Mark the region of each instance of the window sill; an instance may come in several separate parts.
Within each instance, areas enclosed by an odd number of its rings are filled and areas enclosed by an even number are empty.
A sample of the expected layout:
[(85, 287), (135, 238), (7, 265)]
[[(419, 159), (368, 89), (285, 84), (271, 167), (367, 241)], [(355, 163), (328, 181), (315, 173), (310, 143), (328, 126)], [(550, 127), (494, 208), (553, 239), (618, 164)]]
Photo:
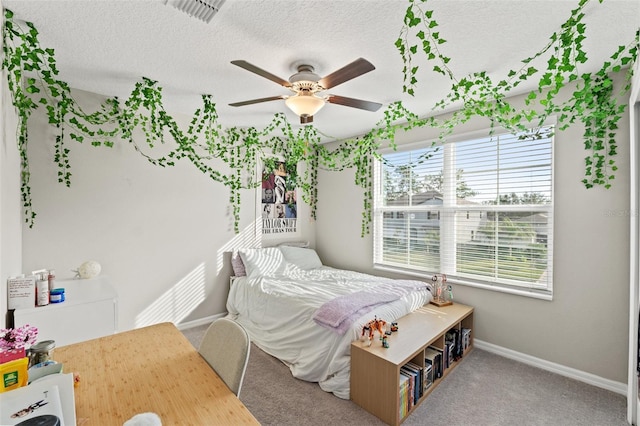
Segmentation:
[[(461, 285), (493, 291), (527, 297), (550, 301), (553, 301), (553, 292), (548, 290), (541, 290), (525, 288), (510, 287), (497, 284), (491, 284), (464, 280), (448, 277), (446, 282), (456, 285)], [(401, 268), (387, 266), (385, 265), (374, 264), (373, 267), (378, 270), (402, 274), (412, 276), (423, 279), (427, 281), (431, 280), (432, 275), (428, 273), (413, 271)]]

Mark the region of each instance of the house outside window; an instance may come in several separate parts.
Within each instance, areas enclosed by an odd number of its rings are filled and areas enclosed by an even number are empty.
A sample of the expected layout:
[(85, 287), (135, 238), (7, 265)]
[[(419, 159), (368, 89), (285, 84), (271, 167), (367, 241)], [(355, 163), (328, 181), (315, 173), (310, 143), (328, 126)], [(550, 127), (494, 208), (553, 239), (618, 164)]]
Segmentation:
[(434, 146), (426, 142), (422, 148), (384, 153), (375, 168), (374, 209), (374, 265), (426, 276), (436, 273), (445, 273), (452, 282), (503, 290), (523, 290), (549, 296), (552, 291), (553, 227), (553, 208), (552, 177), (553, 163), (553, 127), (544, 127), (525, 134), (502, 134), (479, 138), (470, 138)]

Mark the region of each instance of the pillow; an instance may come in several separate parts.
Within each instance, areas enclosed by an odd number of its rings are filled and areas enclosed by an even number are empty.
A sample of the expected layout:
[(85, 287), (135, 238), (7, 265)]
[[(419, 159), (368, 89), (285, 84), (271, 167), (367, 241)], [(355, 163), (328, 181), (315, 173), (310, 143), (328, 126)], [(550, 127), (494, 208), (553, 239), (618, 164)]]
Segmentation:
[(267, 247), (269, 248), (245, 249), (239, 250), (239, 253), (245, 268), (247, 276), (252, 277), (267, 275), (272, 275), (285, 266), (285, 260), (282, 253), (278, 247)]
[(281, 247), (286, 246), (297, 247), (308, 248), (309, 246), (309, 242), (307, 241), (303, 241), (295, 242), (297, 241), (293, 241), (291, 242), (285, 242), (278, 245)]
[(295, 265), (301, 269), (306, 270), (316, 269), (322, 267), (322, 263), (314, 249), (305, 248), (288, 246), (281, 246), (280, 249), (284, 257), (287, 262)]
[(246, 276), (246, 270), (243, 262), (241, 257), (240, 256), (238, 251), (233, 251), (231, 259), (231, 263), (234, 274), (234, 276), (239, 277)]

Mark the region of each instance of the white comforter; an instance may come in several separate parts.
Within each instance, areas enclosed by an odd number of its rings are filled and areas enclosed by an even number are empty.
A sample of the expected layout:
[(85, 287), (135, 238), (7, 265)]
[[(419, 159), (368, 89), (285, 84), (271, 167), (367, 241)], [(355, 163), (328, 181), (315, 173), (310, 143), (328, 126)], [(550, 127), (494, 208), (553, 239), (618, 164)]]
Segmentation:
[(336, 297), (367, 289), (375, 282), (389, 279), (324, 266), (320, 268), (306, 271), (298, 268), (288, 268), (276, 275), (253, 278), (244, 277), (236, 279), (231, 287), (227, 303), (228, 314), (247, 329), (253, 342), (264, 351), (278, 358), (288, 365), (294, 377), (307, 381), (318, 382), (322, 389), (344, 399), (349, 399), (350, 345), (352, 341), (360, 338), (362, 327), (376, 316), (390, 323), (429, 302), (432, 296), (427, 283), (418, 290), (387, 304), (379, 306), (356, 320), (350, 330), (343, 335), (316, 324), (312, 318), (317, 309), (324, 303)]

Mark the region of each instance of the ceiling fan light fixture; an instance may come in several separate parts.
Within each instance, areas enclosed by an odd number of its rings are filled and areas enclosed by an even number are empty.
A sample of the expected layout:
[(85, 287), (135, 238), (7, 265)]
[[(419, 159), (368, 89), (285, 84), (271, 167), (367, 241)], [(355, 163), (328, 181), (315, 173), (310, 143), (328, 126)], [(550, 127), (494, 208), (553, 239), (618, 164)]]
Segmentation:
[(292, 75), (289, 80), (285, 80), (273, 74), (243, 60), (237, 60), (231, 61), (232, 64), (272, 81), (291, 91), (295, 94), (287, 97), (283, 95), (260, 98), (241, 102), (230, 103), (229, 105), (234, 107), (284, 99), (286, 106), (299, 116), (301, 124), (309, 124), (313, 122), (313, 117), (326, 103), (330, 103), (368, 111), (376, 111), (383, 105), (378, 103), (336, 95), (326, 94), (322, 96), (316, 95), (375, 69), (373, 65), (362, 57), (356, 60), (321, 79), (314, 71), (313, 66), (306, 64), (296, 66), (298, 72)]
[(299, 116), (307, 115), (308, 116), (313, 116), (324, 106), (325, 100), (312, 94), (299, 93), (295, 95), (288, 97), (285, 101), (286, 106), (290, 108), (293, 112)]

